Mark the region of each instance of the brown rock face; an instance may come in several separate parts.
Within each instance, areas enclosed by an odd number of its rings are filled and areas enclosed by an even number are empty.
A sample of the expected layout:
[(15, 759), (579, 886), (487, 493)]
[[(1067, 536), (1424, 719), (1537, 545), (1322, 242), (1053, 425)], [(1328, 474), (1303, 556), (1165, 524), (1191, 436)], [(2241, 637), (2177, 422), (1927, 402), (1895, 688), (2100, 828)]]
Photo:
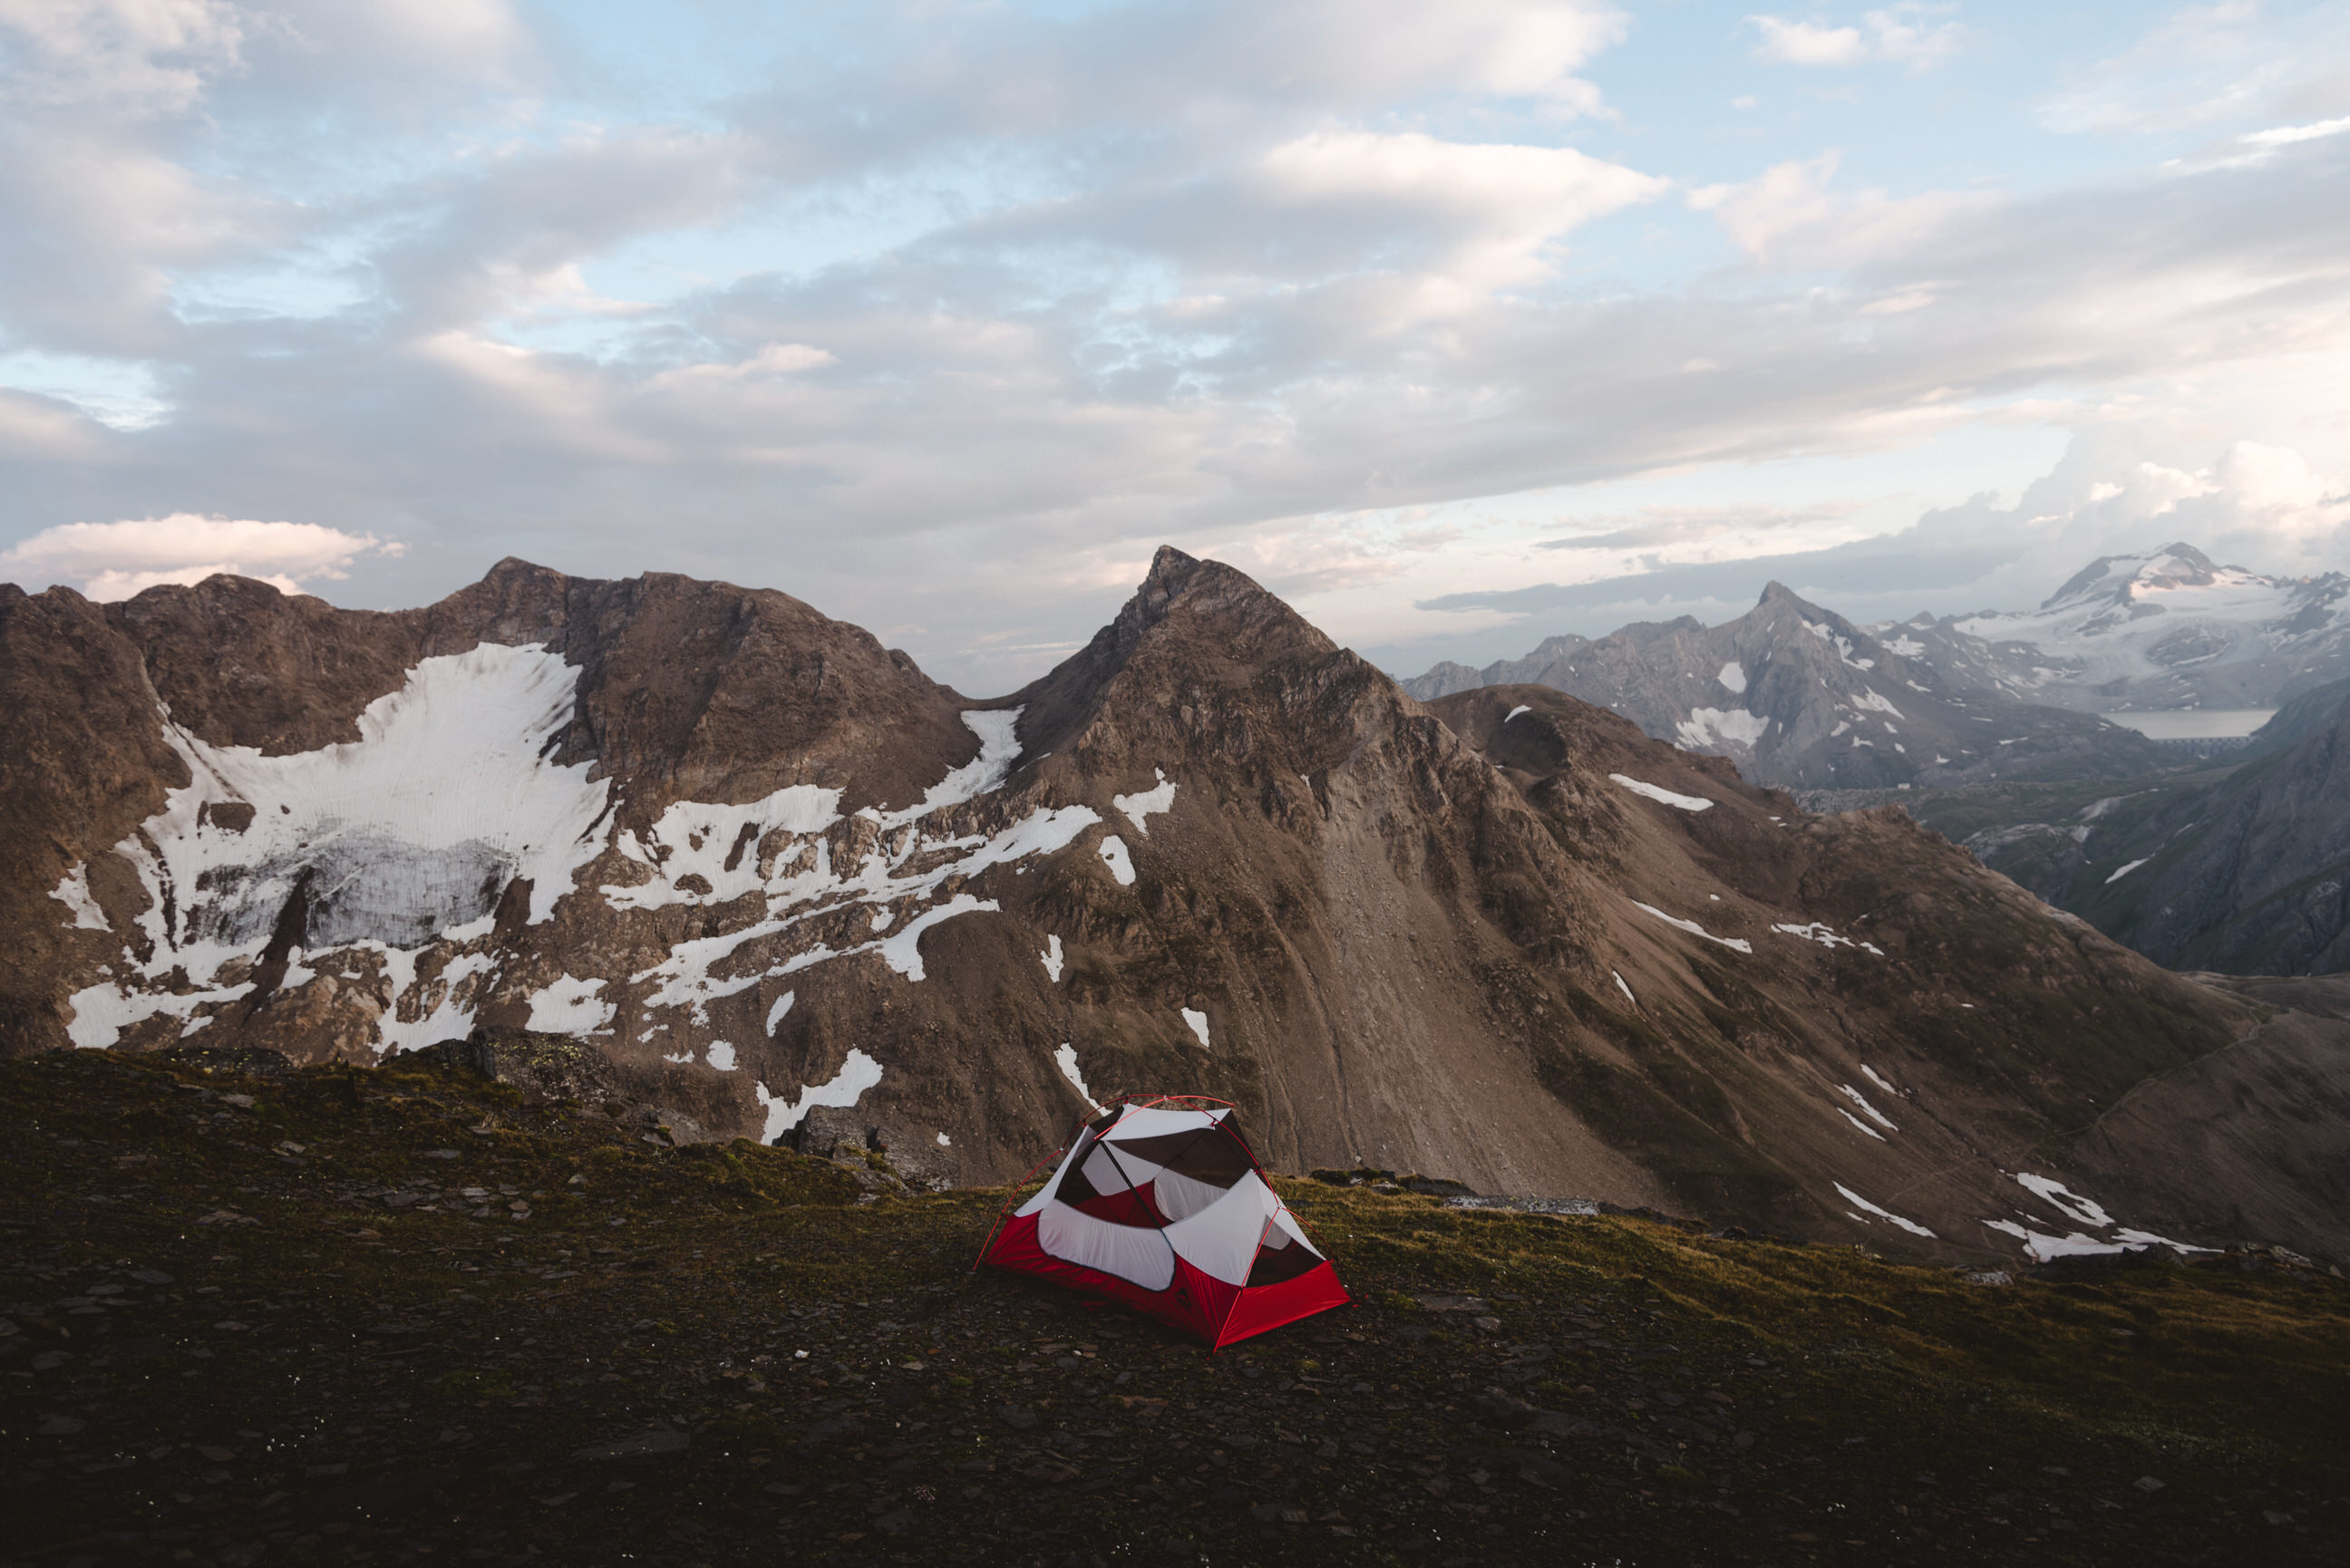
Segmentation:
[[(1269, 1164), (1440, 1170), (1487, 1192), (1597, 1198), (1957, 1257), (2127, 1224), (2192, 1241), (2206, 1225), (2324, 1227), (2275, 1182), (2204, 1204), (2181, 1179), (2129, 1184), (2143, 1206), (2095, 1227), (2011, 1171), (2095, 1199), (2070, 1150), (2134, 1089), (2254, 1038), (2278, 1060), (2315, 1061), (2344, 1026), (2296, 1013), (2282, 1033), (2240, 1000), (2164, 972), (2044, 907), (1895, 813), (1825, 819), (1547, 687), (1480, 687), (1425, 707), (1231, 568), (1163, 550), (1127, 608), (1075, 659), (1012, 697), (971, 704), (866, 636), (782, 595), (667, 577), (587, 583), (515, 562), (428, 610), (361, 615), (225, 577), (100, 608), (67, 593), (0, 593), (11, 708), (0, 717), (7, 886), (0, 1013), (8, 1048), (238, 1044), (359, 1061), (484, 1029), (566, 1034), (595, 1045), (631, 1093), (717, 1134), (865, 1139), (925, 1181), (1003, 1179), (1026, 1168), (1095, 1098), (1150, 1090), (1224, 1096)], [(2118, 1191), (2154, 1147), (2144, 1112), (2095, 1146), (2096, 1177)]]

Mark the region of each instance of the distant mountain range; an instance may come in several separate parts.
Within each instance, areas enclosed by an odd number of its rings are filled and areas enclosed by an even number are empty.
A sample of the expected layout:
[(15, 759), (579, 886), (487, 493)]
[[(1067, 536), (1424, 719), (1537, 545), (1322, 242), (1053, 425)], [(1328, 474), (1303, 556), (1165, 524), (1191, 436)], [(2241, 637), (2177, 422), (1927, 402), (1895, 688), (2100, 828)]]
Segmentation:
[(1424, 701), (1491, 684), (1532, 683), (1563, 691), (1626, 716), (1648, 734), (1689, 750), (1727, 757), (1753, 783), (1794, 789), (1953, 785), (1992, 779), (2119, 774), (2161, 766), (2162, 753), (2143, 735), (2090, 714), (2019, 700), (1994, 683), (1958, 686), (1949, 680), (1915, 639), (1873, 634), (1773, 582), (1746, 617), (1711, 628), (1692, 618), (1629, 626), (1601, 639), (1553, 637), (1524, 659), (1497, 663), (1480, 672), (1445, 664), (1403, 685)]
[(2015, 697), (2094, 711), (2201, 708), (2267, 708), (2350, 673), (2350, 577), (2337, 571), (2303, 578), (2271, 576), (2218, 565), (2189, 544), (2176, 543), (2150, 555), (2101, 557), (2071, 578), (2035, 611), (1917, 619), (1881, 630), (1898, 644), (1918, 643), (1919, 655), (1957, 685), (1995, 688)]
[(2340, 574), (2286, 580), (2217, 566), (2183, 543), (2149, 556), (2104, 557), (2075, 576), (2037, 610), (1857, 626), (1773, 582), (1748, 616), (1712, 628), (1691, 618), (1627, 626), (1604, 638), (1552, 637), (1526, 657), (1475, 670), (1449, 661), (1402, 685), (1423, 701), (1491, 685), (1531, 682), (1566, 691), (1629, 717), (1652, 737), (1732, 760), (1750, 781), (1788, 788), (1939, 787), (2006, 780), (2133, 774), (2162, 765), (2163, 753), (2135, 732), (2095, 715), (2135, 709), (2268, 706), (2350, 674), (2350, 580)]
[[(514, 561), (427, 609), (355, 612), (225, 576), (115, 603), (0, 589), (0, 1051), (268, 1047), (302, 1061), (360, 1061), (478, 1032), (562, 1034), (601, 1055), (633, 1100), (673, 1108), (713, 1133), (774, 1139), (828, 1106), (943, 1179), (1010, 1179), (1117, 1091), (1194, 1092), (1232, 1100), (1257, 1152), (1278, 1168), (1364, 1162), (1449, 1174), (1489, 1192), (1592, 1197), (1950, 1259), (2262, 1235), (2337, 1251), (2350, 1246), (2350, 1180), (2307, 1179), (2350, 1116), (2350, 1085), (2326, 1084), (2350, 1029), (2309, 1011), (2268, 1011), (2164, 971), (2033, 898), (1896, 811), (1822, 816), (1547, 685), (1482, 687), (1422, 705), (1235, 570), (1170, 550), (1087, 648), (1021, 692), (975, 702), (928, 679), (907, 657), (783, 594), (670, 576), (591, 582)], [(2132, 742), (2075, 714), (1948, 691), (1929, 666), (1778, 592), (1737, 632), (1665, 628), (1673, 661), (1644, 660), (1629, 637), (1600, 651), (1650, 707), (1804, 768), (2055, 766)]]

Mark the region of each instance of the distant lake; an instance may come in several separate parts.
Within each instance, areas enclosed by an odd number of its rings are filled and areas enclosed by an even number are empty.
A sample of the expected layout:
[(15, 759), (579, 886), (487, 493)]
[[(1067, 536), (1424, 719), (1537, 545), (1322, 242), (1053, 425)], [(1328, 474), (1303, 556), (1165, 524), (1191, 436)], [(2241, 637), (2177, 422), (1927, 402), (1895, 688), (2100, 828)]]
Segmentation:
[(2154, 740), (2204, 739), (2248, 736), (2267, 722), (2277, 710), (2272, 709), (2200, 709), (2196, 710), (2109, 712), (2099, 715), (2112, 723), (2136, 729)]

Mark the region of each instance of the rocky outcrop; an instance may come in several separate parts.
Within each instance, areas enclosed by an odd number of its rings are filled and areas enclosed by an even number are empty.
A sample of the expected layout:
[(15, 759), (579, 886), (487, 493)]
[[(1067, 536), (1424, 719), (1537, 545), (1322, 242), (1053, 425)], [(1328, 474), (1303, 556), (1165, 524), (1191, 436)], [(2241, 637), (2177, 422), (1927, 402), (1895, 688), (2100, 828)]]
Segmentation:
[[(781, 595), (664, 577), (588, 583), (513, 562), (437, 607), (389, 616), (340, 611), (225, 578), (100, 608), (60, 591), (0, 599), (0, 638), (31, 644), (19, 711), (79, 729), (69, 745), (0, 713), (11, 879), (0, 977), (8, 1048), (246, 1045), (311, 1062), (469, 1042), (556, 1035), (595, 1048), (628, 1104), (654, 1107), (670, 1141), (741, 1134), (822, 1143), (832, 1159), (916, 1186), (1015, 1177), (1097, 1102), (1126, 1091), (1223, 1097), (1269, 1166), (1439, 1171), (1482, 1194), (1573, 1196), (1962, 1257), (2064, 1238), (2075, 1212), (2009, 1172), (2067, 1191), (2073, 1140), (2106, 1106), (2263, 1028), (2257, 1009), (2167, 973), (2045, 907), (1895, 812), (1814, 819), (1735, 771), (1546, 686), (1479, 687), (1424, 706), (1233, 569), (1165, 550), (1117, 619), (1058, 670), (1009, 698), (967, 702), (871, 639)], [(1910, 740), (1894, 662), (1783, 592), (1736, 644), (1757, 718), (1809, 678)], [(2103, 1224), (2194, 1230), (2215, 1214), (2148, 1187), (2150, 1206)]]

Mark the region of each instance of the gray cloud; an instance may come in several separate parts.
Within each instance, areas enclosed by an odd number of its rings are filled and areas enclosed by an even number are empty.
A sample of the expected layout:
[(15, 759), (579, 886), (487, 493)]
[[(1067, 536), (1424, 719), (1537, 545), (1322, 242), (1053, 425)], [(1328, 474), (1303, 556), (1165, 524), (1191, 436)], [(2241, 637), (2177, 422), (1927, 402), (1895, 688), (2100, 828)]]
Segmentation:
[(1733, 534), (1778, 530), (1848, 516), (1860, 509), (1860, 503), (1840, 502), (1797, 509), (1756, 505), (1718, 506), (1646, 506), (1634, 513), (1560, 521), (1591, 524), (1615, 524), (1597, 531), (1538, 541), (1535, 547), (1546, 550), (1632, 550), (1704, 542)]

